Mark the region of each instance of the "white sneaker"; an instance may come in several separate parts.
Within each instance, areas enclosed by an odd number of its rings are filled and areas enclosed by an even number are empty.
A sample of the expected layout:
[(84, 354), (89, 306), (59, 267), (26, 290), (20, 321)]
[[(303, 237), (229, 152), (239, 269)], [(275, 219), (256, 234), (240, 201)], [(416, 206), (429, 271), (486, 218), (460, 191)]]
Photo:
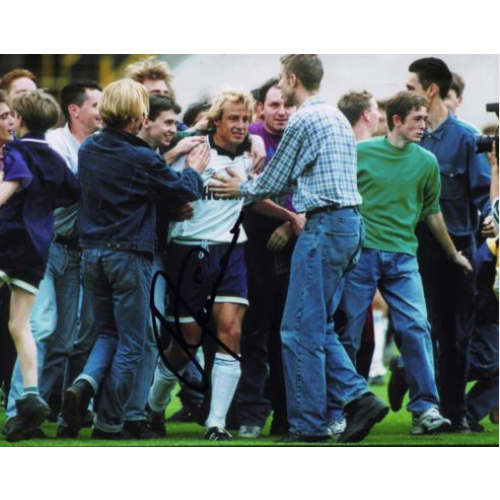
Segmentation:
[(414, 414), (410, 433), (413, 435), (419, 435), (430, 434), (447, 431), (451, 426), (451, 422), (442, 416), (437, 408), (434, 407), (418, 415)]
[(331, 422), (328, 426), (328, 433), (334, 438), (336, 438), (344, 432), (346, 428), (346, 421), (344, 418), (343, 420)]
[(243, 438), (254, 439), (259, 437), (261, 433), (262, 428), (258, 426), (248, 426), (242, 425), (239, 430), (238, 437)]

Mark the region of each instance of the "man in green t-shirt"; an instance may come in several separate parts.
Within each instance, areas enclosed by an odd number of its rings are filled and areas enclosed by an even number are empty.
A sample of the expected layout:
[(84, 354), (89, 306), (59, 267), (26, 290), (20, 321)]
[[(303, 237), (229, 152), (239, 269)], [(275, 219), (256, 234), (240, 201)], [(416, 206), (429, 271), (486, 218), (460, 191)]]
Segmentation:
[(347, 324), (341, 335), (348, 337), (358, 347), (365, 317), (378, 287), (389, 306), (394, 327), (402, 339), (402, 352), (406, 367), (407, 381), (410, 391), (409, 411), (413, 413), (412, 434), (426, 434), (447, 430), (451, 422), (441, 416), (439, 409), (439, 400), (435, 380), (432, 347), (424, 295), (416, 257), (417, 239), (414, 233), (417, 222), (424, 220), (432, 233), (451, 260), (468, 272), (472, 271), (470, 264), (456, 249), (447, 231), (439, 206), (440, 178), (438, 163), (434, 155), (417, 145), (423, 134), (427, 112), (425, 99), (415, 93), (406, 91), (399, 93), (389, 101), (387, 109), (389, 132), (388, 137), (379, 137), (358, 143), (358, 187), (364, 203), (360, 207), (366, 226), (366, 238), (358, 264), (347, 276), (344, 293), (340, 307), (347, 314)]

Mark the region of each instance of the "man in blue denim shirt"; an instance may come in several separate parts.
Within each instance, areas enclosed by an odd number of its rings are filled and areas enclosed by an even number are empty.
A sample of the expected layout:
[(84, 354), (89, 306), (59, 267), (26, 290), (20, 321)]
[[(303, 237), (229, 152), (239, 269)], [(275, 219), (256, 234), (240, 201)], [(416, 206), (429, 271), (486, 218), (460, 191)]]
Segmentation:
[[(485, 156), (475, 154), (475, 136), (472, 128), (449, 113), (444, 103), (452, 82), (452, 74), (444, 62), (435, 58), (425, 58), (413, 62), (409, 68), (409, 75), (406, 87), (426, 97), (429, 106), (428, 129), (421, 141), (422, 146), (435, 154), (439, 162), (442, 185), (440, 203), (446, 226), (456, 247), (470, 262), (474, 262), (475, 246), (474, 236), (479, 227), (478, 210), (484, 218), (482, 236), (493, 236), (495, 232), (489, 196), (491, 178), (489, 165)], [(436, 369), (442, 412), (445, 417), (451, 420), (453, 432), (470, 433), (466, 418), (466, 399), (465, 395), (470, 359), (470, 344), (475, 322), (475, 274), (465, 274), (445, 255), (438, 243), (424, 226), (416, 229), (419, 237), (419, 264), (422, 276), (437, 360)], [(396, 391), (391, 397), (391, 406), (399, 407), (404, 391)], [(401, 364), (394, 371), (401, 370)], [(393, 380), (398, 377), (393, 372)]]
[(364, 239), (364, 225), (356, 205), (362, 202), (357, 189), (356, 170), (356, 147), (351, 127), (344, 115), (317, 96), (323, 75), (322, 63), (316, 55), (288, 55), (283, 57), (279, 86), (286, 101), (296, 104), (299, 109), (290, 119), (277, 151), (264, 173), (256, 179), (241, 183), (241, 179), (234, 177), (229, 181), (217, 178), (221, 183), (220, 187), (213, 186), (212, 191), (223, 197), (242, 195), (250, 202), (293, 190), (295, 207), (299, 213), (306, 213), (307, 222), (300, 235), (293, 253), (289, 289), (281, 327), (281, 333), (288, 416), (290, 431), (284, 438), (284, 442), (315, 442), (328, 440), (330, 434), (328, 426), (330, 418), (327, 402), (331, 398), (342, 402), (347, 422), (346, 430), (339, 438), (339, 442), (357, 442), (362, 440), (376, 423), (383, 419), (389, 410), (384, 403), (369, 392), (366, 382), (357, 372), (334, 330), (333, 317), (341, 296), (346, 272), (355, 265)]
[(169, 169), (163, 159), (145, 142), (136, 136), (148, 114), (148, 93), (143, 86), (129, 79), (124, 79), (111, 84), (104, 91), (99, 110), (106, 127), (100, 134), (91, 137), (81, 145), (79, 156), (79, 174), (82, 187), (82, 196), (78, 211), (78, 224), (83, 255), (84, 279), (90, 294), (98, 336), (83, 373), (65, 393), (62, 408), (63, 417), (71, 429), (78, 431), (82, 422), (82, 416), (91, 398), (95, 393), (97, 410), (92, 437), (96, 439), (118, 439), (122, 437), (124, 405), (130, 395), (138, 368), (144, 355), (147, 323), (156, 216), (155, 202), (168, 197), (173, 203), (184, 204), (201, 197), (202, 181), (199, 175), (205, 168), (196, 162), (180, 174)]

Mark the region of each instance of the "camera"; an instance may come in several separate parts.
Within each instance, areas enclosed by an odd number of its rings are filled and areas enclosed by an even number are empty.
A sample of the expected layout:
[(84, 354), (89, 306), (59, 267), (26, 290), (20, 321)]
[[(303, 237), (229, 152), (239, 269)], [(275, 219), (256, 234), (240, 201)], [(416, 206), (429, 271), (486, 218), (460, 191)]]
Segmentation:
[[(493, 144), (497, 145), (496, 146), (496, 152), (497, 160), (498, 162), (499, 148), (499, 142), (498, 127), (497, 130), (496, 135), (478, 135), (476, 138), (476, 153), (479, 154), (484, 153), (488, 153), (493, 151)], [(491, 103), (486, 105), (486, 111), (496, 113), (498, 119), (499, 113), (499, 103)]]

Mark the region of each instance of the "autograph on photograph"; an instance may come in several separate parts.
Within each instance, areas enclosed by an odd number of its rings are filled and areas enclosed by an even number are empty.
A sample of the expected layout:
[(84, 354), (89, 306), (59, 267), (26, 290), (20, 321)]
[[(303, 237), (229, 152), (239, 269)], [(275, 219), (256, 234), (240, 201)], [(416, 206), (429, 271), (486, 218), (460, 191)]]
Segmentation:
[[(191, 279), (199, 284), (199, 267), (193, 276), (185, 276), (185, 270), (190, 258), (202, 252), (207, 259), (210, 253), (202, 247), (196, 246), (187, 254), (182, 264), (177, 283), (173, 282), (164, 271), (157, 271), (153, 277), (150, 293), (150, 307), (152, 315), (153, 330), (160, 357), (164, 363), (181, 381), (194, 390), (204, 393), (209, 388), (207, 375), (195, 355), (196, 349), (202, 346), (208, 337), (236, 360), (242, 362), (242, 358), (217, 338), (209, 327), (212, 315), (213, 306), (216, 299), (218, 290), (224, 278), (230, 257), (238, 241), (241, 225), (244, 217), (242, 212), (230, 232), (233, 236), (226, 252), (219, 262), (220, 271), (212, 287), (210, 294), (201, 310), (196, 311), (185, 301), (180, 292), (184, 279)], [(172, 341), (176, 341), (184, 351), (200, 373), (202, 377), (201, 385), (194, 384), (177, 371), (167, 360), (164, 354), (165, 347), (162, 341), (162, 336), (158, 326), (158, 321)], [(168, 288), (172, 291), (175, 296), (173, 307), (174, 311), (174, 323), (169, 323), (155, 304), (155, 290), (158, 279), (164, 279)], [(201, 329), (201, 337), (198, 344), (190, 344), (183, 338), (179, 316), (179, 309), (180, 303), (195, 320)]]

